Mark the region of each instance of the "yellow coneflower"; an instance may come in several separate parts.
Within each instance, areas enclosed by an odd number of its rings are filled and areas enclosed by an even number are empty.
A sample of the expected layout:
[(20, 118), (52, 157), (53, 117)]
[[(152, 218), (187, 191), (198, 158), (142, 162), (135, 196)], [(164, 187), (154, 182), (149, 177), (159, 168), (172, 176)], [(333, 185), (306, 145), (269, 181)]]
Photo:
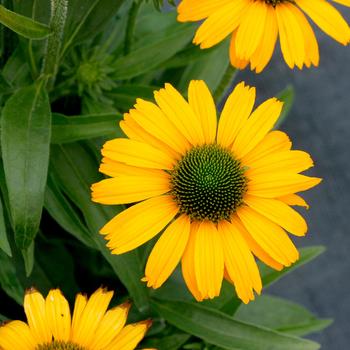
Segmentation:
[(287, 135), (280, 131), (271, 131), (281, 112), (282, 103), (275, 98), (268, 99), (253, 111), (255, 100), (255, 89), (240, 83), (228, 98), (217, 126), (216, 108), (211, 94), (204, 81), (191, 81), (188, 92), (189, 102), (184, 99), (176, 89), (169, 84), (154, 93), (156, 104), (139, 99), (133, 109), (126, 113), (120, 126), (128, 138), (119, 138), (106, 142), (102, 150), (103, 157), (100, 172), (113, 177), (92, 185), (92, 199), (96, 202), (106, 204), (125, 204), (137, 202), (116, 216), (101, 229), (113, 254), (121, 254), (136, 248), (149, 240), (165, 229), (152, 251), (146, 266), (144, 279), (149, 287), (158, 288), (163, 284), (181, 260), (183, 276), (189, 289), (197, 300), (219, 296), (223, 276), (234, 284), (238, 295), (244, 302), (254, 299), (253, 289), (259, 294), (262, 288), (259, 272), (252, 253), (269, 265), (277, 269), (290, 265), (298, 259), (298, 252), (285, 231), (298, 236), (306, 235), (307, 223), (290, 205), (307, 205), (295, 192), (306, 190), (318, 184), (320, 179), (298, 174), (314, 165), (308, 153), (291, 149), (291, 143)]
[[(182, 0), (178, 7), (178, 20), (182, 22), (204, 20), (197, 32), (193, 41), (203, 49), (211, 47), (225, 39), (228, 35), (232, 35), (230, 50), (230, 59), (233, 66), (243, 69), (250, 63), (250, 68), (258, 73), (265, 69), (272, 56), (279, 35), (281, 48), (286, 64), (293, 69), (295, 65), (302, 70), (304, 63), (307, 67), (319, 65), (319, 53), (318, 44), (314, 32), (305, 15), (309, 16), (325, 33), (343, 45), (347, 45), (350, 41), (350, 27), (337, 9), (325, 0), (192, 0)], [(345, 6), (350, 6), (350, 0), (332, 0)]]
[(73, 315), (71, 316), (69, 305), (59, 289), (51, 290), (45, 299), (37, 290), (31, 289), (26, 293), (24, 301), (24, 310), (26, 314), (28, 324), (21, 321), (11, 321), (0, 327), (0, 349), (5, 350), (124, 350), (133, 350), (142, 339), (151, 324), (149, 320), (133, 324), (125, 325), (130, 306), (128, 302), (107, 311), (108, 306), (113, 296), (113, 292), (100, 288), (88, 299), (85, 295), (79, 294), (76, 297)]

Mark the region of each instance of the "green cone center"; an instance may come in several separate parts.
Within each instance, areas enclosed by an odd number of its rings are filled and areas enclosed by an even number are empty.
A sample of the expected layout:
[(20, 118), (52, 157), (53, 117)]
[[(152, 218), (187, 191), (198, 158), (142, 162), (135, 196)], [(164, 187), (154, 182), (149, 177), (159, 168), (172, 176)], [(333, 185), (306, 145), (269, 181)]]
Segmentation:
[(246, 191), (246, 179), (244, 175), (244, 170), (241, 166), (240, 162), (233, 158), (232, 153), (216, 144), (197, 146), (188, 151), (176, 165), (171, 173), (172, 193), (176, 201), (180, 208), (180, 212), (186, 214), (193, 220), (201, 221), (207, 219), (216, 223), (224, 219), (229, 220), (232, 214), (242, 203), (244, 194)]
[(79, 345), (70, 342), (56, 341), (52, 341), (54, 342), (38, 345), (35, 350), (87, 350), (87, 349)]

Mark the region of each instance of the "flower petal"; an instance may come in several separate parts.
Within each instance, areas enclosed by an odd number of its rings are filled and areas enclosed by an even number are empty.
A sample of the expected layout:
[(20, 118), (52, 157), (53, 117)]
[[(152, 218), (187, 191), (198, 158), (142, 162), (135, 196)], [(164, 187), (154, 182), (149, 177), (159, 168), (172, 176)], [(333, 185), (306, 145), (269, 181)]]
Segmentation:
[(147, 282), (147, 287), (159, 288), (167, 279), (175, 269), (183, 254), (189, 238), (190, 230), (190, 220), (186, 215), (182, 215), (169, 226), (161, 236), (155, 245), (148, 259), (143, 280)]
[(294, 206), (299, 206), (309, 209), (309, 205), (308, 204), (303, 198), (298, 195), (294, 194), (290, 194), (290, 195), (283, 196), (278, 198), (280, 200), (289, 205)]
[(0, 327), (0, 348), (4, 350), (35, 350), (37, 343), (34, 339), (31, 333), (29, 326), (25, 323), (21, 321), (12, 321)]

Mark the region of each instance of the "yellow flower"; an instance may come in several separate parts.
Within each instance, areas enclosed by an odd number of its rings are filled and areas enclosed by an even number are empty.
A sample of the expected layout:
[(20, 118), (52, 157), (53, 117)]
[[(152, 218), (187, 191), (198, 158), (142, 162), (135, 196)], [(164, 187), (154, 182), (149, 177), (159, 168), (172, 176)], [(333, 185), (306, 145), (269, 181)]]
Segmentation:
[(31, 289), (26, 293), (24, 301), (24, 310), (26, 314), (28, 324), (21, 321), (11, 321), (0, 328), (0, 349), (7, 350), (126, 350), (133, 350), (142, 339), (151, 324), (149, 320), (125, 326), (129, 309), (131, 303), (125, 303), (106, 311), (114, 293), (100, 288), (88, 299), (85, 295), (79, 294), (76, 297), (73, 315), (71, 316), (70, 309), (67, 301), (60, 291), (56, 289), (50, 291), (46, 299), (35, 289)]
[[(319, 52), (317, 40), (313, 30), (304, 14), (308, 15), (325, 33), (343, 45), (347, 45), (350, 41), (350, 30), (349, 26), (337, 9), (325, 0), (192, 0), (182, 0), (178, 7), (178, 20), (182, 22), (204, 20), (197, 32), (193, 41), (203, 49), (211, 47), (222, 41), (231, 34), (230, 56), (231, 64), (237, 68), (244, 69), (250, 62), (250, 68), (258, 73), (265, 69), (272, 56), (279, 35), (281, 48), (286, 64), (293, 69), (295, 65), (302, 70), (304, 63), (307, 67), (319, 65)], [(350, 6), (350, 0), (332, 0), (345, 6)]]
[(296, 193), (310, 188), (319, 183), (320, 179), (298, 174), (314, 165), (308, 153), (291, 149), (291, 143), (287, 135), (280, 131), (271, 131), (281, 112), (282, 103), (275, 98), (268, 99), (253, 111), (255, 100), (255, 89), (240, 83), (228, 98), (217, 126), (216, 108), (211, 94), (204, 81), (191, 81), (189, 88), (189, 103), (169, 84), (153, 94), (158, 105), (138, 98), (135, 108), (126, 113), (120, 125), (128, 138), (119, 138), (106, 142), (102, 150), (103, 157), (100, 172), (113, 177), (92, 185), (92, 199), (96, 202), (106, 204), (127, 204), (138, 202), (117, 215), (100, 230), (113, 254), (121, 254), (136, 248), (154, 237), (165, 228), (164, 232), (152, 250), (146, 266), (144, 279), (149, 287), (158, 288), (163, 284), (181, 260), (183, 276), (189, 289), (197, 300), (218, 296), (224, 276), (235, 285), (238, 296), (246, 303), (254, 298), (253, 289), (259, 294), (262, 286), (259, 273), (252, 252), (265, 263), (277, 269), (290, 265), (298, 259), (298, 252), (284, 230), (298, 236), (306, 235), (307, 227), (306, 222), (290, 205), (307, 205)]

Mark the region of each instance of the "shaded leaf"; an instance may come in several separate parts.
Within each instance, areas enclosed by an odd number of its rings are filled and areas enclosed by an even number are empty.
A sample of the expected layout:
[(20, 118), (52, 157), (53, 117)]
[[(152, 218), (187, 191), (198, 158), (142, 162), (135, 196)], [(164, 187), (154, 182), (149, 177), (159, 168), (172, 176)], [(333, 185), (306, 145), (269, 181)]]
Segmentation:
[(286, 88), (277, 95), (277, 98), (283, 102), (284, 102), (283, 108), (280, 116), (275, 125), (276, 129), (280, 127), (285, 121), (289, 115), (294, 103), (295, 97), (295, 91), (293, 86), (289, 84)]
[(1, 128), (1, 144), (5, 175), (9, 196), (9, 200), (15, 235), (16, 244), (21, 249), (27, 249), (37, 233), (42, 212), (49, 157), (49, 150), (51, 131), (51, 113), (47, 94), (42, 84), (36, 84), (19, 90), (7, 101), (2, 111)]
[(235, 320), (227, 315), (216, 310), (205, 307), (198, 304), (184, 302), (162, 301), (152, 301), (153, 307), (170, 323), (182, 330), (198, 337), (206, 341), (211, 344), (227, 349), (238, 350), (314, 350), (319, 349), (319, 345), (315, 342), (291, 336), (265, 328)]
[(8, 256), (12, 256), (10, 245), (7, 237), (7, 233), (3, 208), (1, 197), (0, 198), (0, 249), (8, 255)]
[(33, 20), (30, 18), (26, 17), (14, 12), (7, 9), (4, 6), (0, 5), (0, 23), (1, 23), (15, 32), (20, 35), (29, 39), (35, 39), (33, 40), (43, 39), (47, 37), (50, 33), (50, 28), (46, 25)]
[(22, 254), (24, 262), (25, 270), (27, 278), (29, 276), (30, 276), (33, 270), (34, 264), (34, 251), (35, 247), (34, 245), (34, 241), (32, 241), (28, 248), (22, 250)]

